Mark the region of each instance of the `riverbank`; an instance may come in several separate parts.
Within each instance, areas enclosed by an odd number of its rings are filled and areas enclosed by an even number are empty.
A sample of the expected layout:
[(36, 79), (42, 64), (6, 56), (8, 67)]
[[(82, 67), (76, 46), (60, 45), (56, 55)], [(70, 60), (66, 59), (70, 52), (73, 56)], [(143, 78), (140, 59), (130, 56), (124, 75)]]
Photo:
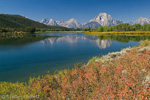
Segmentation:
[(150, 43), (149, 41), (145, 41), (139, 46), (131, 48), (127, 48), (120, 51), (121, 52), (116, 52), (110, 53), (102, 57), (95, 57), (90, 60), (87, 65), (76, 64), (75, 68), (71, 70), (65, 70), (57, 72), (53, 75), (48, 74), (45, 76), (40, 77), (36, 78), (30, 78), (28, 82), (29, 83), (15, 83), (1, 82), (0, 85), (0, 98), (10, 99), (16, 99), (20, 98), (25, 99), (39, 99), (37, 98), (50, 100), (59, 99), (61, 100), (66, 99), (121, 99), (149, 99), (150, 97), (150, 61)]
[(122, 31), (118, 32), (114, 31), (110, 32), (92, 32), (86, 31), (83, 33), (93, 35), (124, 35), (133, 36), (146, 35), (150, 35), (150, 31)]

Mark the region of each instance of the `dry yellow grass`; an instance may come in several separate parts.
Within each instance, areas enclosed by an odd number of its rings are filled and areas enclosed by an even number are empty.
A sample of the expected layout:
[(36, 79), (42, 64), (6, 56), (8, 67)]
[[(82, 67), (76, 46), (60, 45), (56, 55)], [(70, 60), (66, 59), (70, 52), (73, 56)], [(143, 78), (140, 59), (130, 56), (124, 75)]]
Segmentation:
[(123, 35), (134, 36), (139, 35), (137, 36), (142, 35), (150, 35), (150, 31), (122, 31), (118, 32), (114, 31), (110, 32), (92, 32), (86, 31), (83, 33), (93, 35)]

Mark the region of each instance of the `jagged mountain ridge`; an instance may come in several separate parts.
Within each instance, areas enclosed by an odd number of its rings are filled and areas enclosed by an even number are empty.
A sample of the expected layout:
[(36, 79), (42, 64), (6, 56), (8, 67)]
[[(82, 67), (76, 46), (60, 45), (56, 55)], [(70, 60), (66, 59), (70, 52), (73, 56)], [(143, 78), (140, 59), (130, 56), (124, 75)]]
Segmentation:
[[(109, 26), (116, 25), (122, 23), (122, 21), (118, 21), (113, 19), (110, 14), (109, 16), (107, 13), (101, 13), (93, 19), (92, 18), (89, 22), (85, 23), (81, 23), (76, 20), (77, 19), (71, 18), (70, 20), (66, 21), (54, 21), (51, 19), (49, 20), (50, 19), (44, 19), (39, 22), (47, 25), (52, 25), (57, 26), (55, 25), (62, 26), (70, 28), (98, 28), (100, 26)], [(53, 21), (49, 21), (51, 20)]]
[(56, 21), (55, 21), (52, 19), (44, 18), (46, 19), (43, 19), (39, 22), (47, 25), (58, 26), (59, 26)]
[[(124, 22), (120, 20), (116, 20), (111, 17), (112, 16), (106, 13), (100, 13), (99, 15), (89, 21), (90, 22), (85, 23), (81, 23), (76, 20), (77, 19), (71, 18), (70, 20), (66, 21), (55, 21), (52, 19), (44, 19), (39, 22), (44, 24), (48, 25), (57, 26), (62, 26), (70, 28), (98, 28), (100, 26), (110, 26), (117, 25), (122, 23)], [(142, 25), (146, 24), (150, 24), (150, 19), (144, 17), (140, 17), (137, 21), (133, 22), (129, 22), (129, 24), (133, 25), (134, 24), (138, 24)]]
[(47, 25), (58, 26), (62, 26), (70, 28), (82, 28), (82, 24), (77, 21), (76, 19), (72, 18), (70, 20), (66, 21), (54, 21), (53, 19), (49, 19), (45, 18), (47, 19), (43, 19), (39, 22)]

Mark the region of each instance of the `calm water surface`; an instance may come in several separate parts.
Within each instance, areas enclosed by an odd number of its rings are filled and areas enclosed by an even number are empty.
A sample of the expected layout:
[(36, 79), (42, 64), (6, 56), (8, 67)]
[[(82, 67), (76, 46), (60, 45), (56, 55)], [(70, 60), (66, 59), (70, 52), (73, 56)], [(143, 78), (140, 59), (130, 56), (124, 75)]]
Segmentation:
[(82, 33), (44, 33), (41, 35), (52, 35), (63, 36), (61, 37), (57, 37), (49, 38), (35, 42), (33, 42), (21, 45), (0, 45), (0, 81), (7, 81), (12, 82), (19, 81), (19, 82), (28, 80), (30, 76), (34, 76), (36, 77), (39, 75), (44, 75), (49, 71), (51, 72), (49, 73), (54, 73), (55, 70), (61, 70), (71, 68), (73, 68), (73, 65), (79, 62), (85, 63), (86, 64), (90, 58), (94, 56), (98, 56), (106, 54), (110, 52), (120, 51), (123, 47), (124, 48), (131, 46), (134, 46), (140, 44), (140, 41), (136, 42), (132, 41), (132, 40), (125, 43), (121, 42), (117, 42), (116, 40), (112, 39), (103, 39), (99, 38), (96, 36), (86, 35)]

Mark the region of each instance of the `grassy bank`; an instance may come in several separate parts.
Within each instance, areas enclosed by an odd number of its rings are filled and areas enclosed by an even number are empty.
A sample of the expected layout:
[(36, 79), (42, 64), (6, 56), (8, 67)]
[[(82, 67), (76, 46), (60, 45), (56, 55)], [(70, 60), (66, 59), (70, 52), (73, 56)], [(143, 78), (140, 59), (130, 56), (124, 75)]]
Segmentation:
[(106, 32), (92, 32), (86, 31), (83, 33), (93, 35), (124, 35), (133, 36), (146, 35), (150, 35), (150, 31), (124, 31), (116, 32), (118, 31)]
[(1, 82), (0, 85), (0, 98), (11, 99), (19, 99), (17, 100), (24, 99), (31, 99), (64, 100), (68, 99), (69, 100), (87, 100), (91, 99), (104, 100), (120, 100), (134, 100), (132, 99), (143, 100), (150, 99), (150, 41), (146, 41), (141, 44), (141, 46), (131, 48), (123, 49), (122, 51), (118, 52), (110, 53), (102, 57), (95, 57), (90, 60), (87, 65), (76, 64), (74, 69), (69, 70), (65, 70), (57, 72), (53, 75), (48, 75), (36, 78), (30, 78), (28, 82), (29, 83), (15, 83)]

